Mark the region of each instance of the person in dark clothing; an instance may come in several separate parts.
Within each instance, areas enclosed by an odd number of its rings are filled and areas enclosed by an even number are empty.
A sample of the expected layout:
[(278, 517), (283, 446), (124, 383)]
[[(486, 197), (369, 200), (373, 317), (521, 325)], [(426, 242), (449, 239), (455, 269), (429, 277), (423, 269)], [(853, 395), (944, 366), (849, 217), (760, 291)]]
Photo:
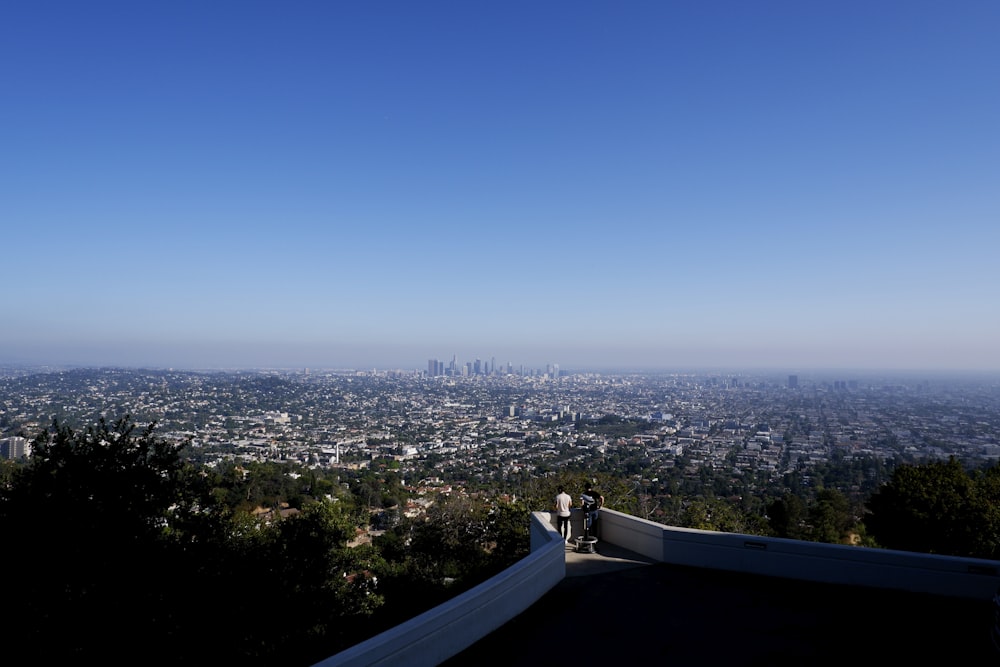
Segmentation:
[(585, 515), (585, 536), (591, 536), (593, 530), (598, 519), (599, 511), (604, 503), (604, 497), (597, 491), (593, 488), (592, 484), (588, 483), (585, 488), (584, 492), (581, 496), (581, 501)]

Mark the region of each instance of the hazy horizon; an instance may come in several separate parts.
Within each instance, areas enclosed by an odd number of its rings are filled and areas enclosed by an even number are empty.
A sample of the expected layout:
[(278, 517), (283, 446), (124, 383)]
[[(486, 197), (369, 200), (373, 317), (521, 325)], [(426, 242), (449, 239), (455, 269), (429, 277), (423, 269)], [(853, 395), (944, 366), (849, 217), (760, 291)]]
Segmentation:
[(326, 367), (425, 368), (428, 357), (568, 368), (859, 368), (961, 372), (1000, 370), (1000, 266), (995, 253), (1000, 243), (1000, 3), (863, 2), (569, 3), (300, 3), (293, 6), (224, 1), (201, 4), (55, 1), (12, 5), (0, 10), (0, 43), (7, 103), (0, 110), (0, 219), (4, 220), (5, 313), (0, 322), (0, 363), (197, 368)]
[[(486, 366), (493, 362), (502, 371), (510, 364), (514, 373), (544, 371), (553, 364), (561, 371), (574, 373), (635, 374), (673, 373), (698, 375), (773, 376), (782, 382), (790, 375), (798, 375), (801, 381), (836, 378), (841, 380), (883, 378), (936, 379), (993, 378), (1000, 380), (1000, 370), (979, 367), (905, 366), (830, 364), (801, 364), (797, 365), (721, 363), (711, 361), (704, 363), (645, 363), (641, 360), (581, 359), (574, 361), (544, 360), (539, 357), (503, 358), (480, 354), (428, 355), (421, 357), (391, 357), (381, 358), (376, 355), (334, 358), (250, 354), (237, 358), (209, 352), (159, 358), (155, 355), (122, 353), (118, 352), (86, 360), (50, 358), (15, 360), (0, 359), (0, 368), (7, 367), (29, 369), (87, 369), (116, 368), (134, 370), (197, 372), (241, 372), (272, 371), (291, 372), (384, 371), (425, 372), (429, 359), (438, 359), (448, 366), (454, 355), (461, 367), (478, 359)], [(238, 359), (268, 359), (273, 363), (245, 363)]]

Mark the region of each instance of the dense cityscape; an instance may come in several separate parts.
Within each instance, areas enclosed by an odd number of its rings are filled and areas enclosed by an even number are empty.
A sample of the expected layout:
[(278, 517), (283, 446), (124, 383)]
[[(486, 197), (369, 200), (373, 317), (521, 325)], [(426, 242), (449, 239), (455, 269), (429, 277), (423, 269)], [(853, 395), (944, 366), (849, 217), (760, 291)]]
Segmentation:
[[(560, 371), (554, 364), (539, 370), (492, 363), (447, 364), (431, 359), (426, 370), (259, 370), (208, 372), (108, 368), (6, 369), (0, 379), (0, 442), (7, 457), (25, 454), (32, 437), (55, 422), (77, 427), (128, 414), (140, 424), (155, 423), (158, 436), (171, 441), (190, 441), (194, 454), (205, 464), (225, 460), (294, 462), (313, 467), (365, 467), (375, 460), (394, 460), (403, 474), (433, 475), (445, 483), (485, 483), (509, 474), (544, 471), (623, 451), (641, 454), (645, 475), (682, 465), (690, 475), (705, 467), (777, 481), (790, 471), (806, 472), (817, 463), (858, 457), (913, 462), (958, 458), (970, 466), (983, 466), (1000, 460), (1000, 381), (993, 377), (904, 374), (782, 374), (761, 372), (605, 373)], [(632, 425), (626, 435), (588, 427), (610, 419)]]
[[(549, 509), (557, 487), (597, 483), (608, 508), (671, 526), (934, 553), (996, 557), (996, 463), (1000, 457), (1000, 382), (997, 377), (913, 374), (748, 372), (600, 372), (429, 361), (426, 368), (407, 370), (248, 369), (220, 371), (120, 368), (4, 368), (0, 374), (0, 448), (2, 477), (0, 523), (20, 548), (19, 557), (52, 576), (23, 578), (12, 585), (5, 623), (44, 648), (51, 663), (70, 655), (116, 653), (101, 640), (108, 624), (157, 644), (177, 662), (310, 665), (451, 599), (524, 558), (529, 549), (527, 511)], [(910, 531), (910, 500), (928, 493), (935, 510)], [(919, 468), (916, 487), (893, 472)], [(228, 614), (214, 613), (222, 590)], [(134, 588), (153, 574), (159, 585)]]

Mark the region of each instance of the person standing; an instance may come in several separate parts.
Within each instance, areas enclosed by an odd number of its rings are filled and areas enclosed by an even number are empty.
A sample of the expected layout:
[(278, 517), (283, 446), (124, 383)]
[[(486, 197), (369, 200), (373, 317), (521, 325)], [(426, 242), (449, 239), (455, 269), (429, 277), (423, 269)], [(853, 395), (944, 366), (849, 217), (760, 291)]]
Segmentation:
[(591, 531), (594, 527), (598, 518), (599, 511), (604, 502), (604, 497), (597, 491), (593, 488), (592, 484), (588, 483), (585, 488), (584, 492), (581, 496), (581, 500), (585, 514), (585, 536), (591, 537)]
[(567, 544), (569, 542), (570, 522), (572, 502), (571, 496), (565, 492), (564, 487), (560, 486), (555, 501), (554, 508), (557, 514), (559, 531)]

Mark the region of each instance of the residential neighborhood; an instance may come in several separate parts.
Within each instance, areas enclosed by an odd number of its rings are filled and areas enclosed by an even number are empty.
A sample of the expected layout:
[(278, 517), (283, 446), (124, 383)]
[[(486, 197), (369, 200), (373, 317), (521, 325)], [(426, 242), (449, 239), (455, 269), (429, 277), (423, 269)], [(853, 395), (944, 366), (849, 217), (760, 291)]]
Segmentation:
[[(618, 453), (642, 457), (644, 471), (666, 470), (682, 464), (692, 475), (704, 467), (779, 479), (790, 471), (802, 472), (829, 459), (867, 458), (885, 461), (927, 461), (956, 457), (971, 466), (989, 465), (1000, 459), (1000, 381), (993, 377), (898, 374), (793, 375), (762, 372), (606, 373), (561, 371), (552, 366), (537, 371), (499, 372), (484, 365), (485, 372), (433, 376), (423, 370), (305, 370), (192, 371), (114, 368), (4, 369), (0, 378), (0, 451), (10, 459), (25, 454), (32, 438), (54, 422), (82, 428), (99, 420), (129, 415), (140, 425), (154, 423), (159, 438), (190, 442), (192, 455), (208, 465), (224, 460), (295, 462), (307, 467), (358, 468), (389, 461), (414, 484), (432, 476), (438, 484), (483, 483), (507, 474), (531, 474)], [(630, 424), (629, 434), (608, 436), (595, 426), (613, 420)]]

